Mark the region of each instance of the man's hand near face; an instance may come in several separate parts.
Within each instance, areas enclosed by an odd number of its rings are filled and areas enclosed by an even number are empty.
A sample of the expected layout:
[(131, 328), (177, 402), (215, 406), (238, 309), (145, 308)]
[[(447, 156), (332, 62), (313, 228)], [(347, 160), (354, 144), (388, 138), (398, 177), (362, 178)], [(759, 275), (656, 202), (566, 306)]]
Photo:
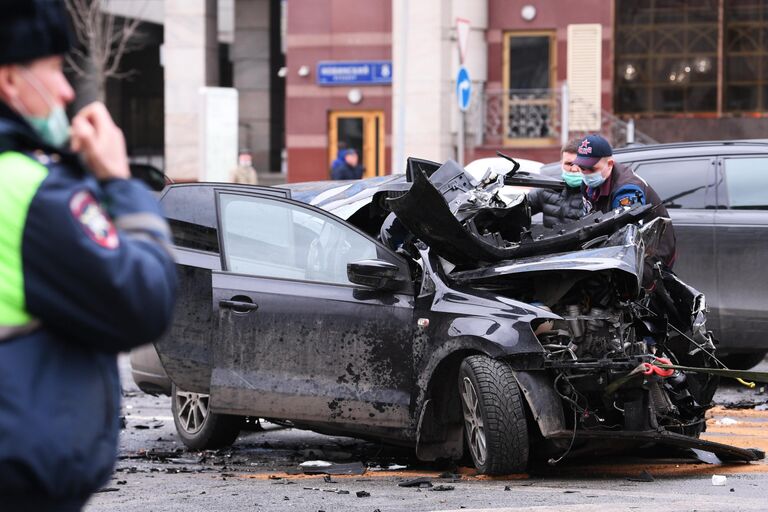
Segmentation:
[(119, 179), (127, 179), (131, 176), (127, 157), (125, 140), (122, 132), (114, 123), (104, 104), (97, 101), (86, 106), (72, 119), (71, 140), (71, 150), (81, 154), (98, 180)]

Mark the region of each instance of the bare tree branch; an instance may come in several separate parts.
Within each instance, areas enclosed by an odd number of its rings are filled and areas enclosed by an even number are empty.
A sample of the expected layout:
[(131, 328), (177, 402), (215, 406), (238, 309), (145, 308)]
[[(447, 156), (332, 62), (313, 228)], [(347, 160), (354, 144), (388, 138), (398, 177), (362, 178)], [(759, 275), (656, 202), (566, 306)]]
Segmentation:
[[(131, 72), (121, 71), (120, 64), (125, 54), (133, 50), (141, 47), (138, 29), (141, 23), (140, 18), (124, 19), (104, 10), (104, 0), (64, 0), (71, 17), (77, 38), (83, 50), (75, 50), (67, 60), (72, 69), (79, 75), (95, 82), (102, 100), (107, 78), (124, 78), (131, 75)], [(141, 12), (145, 9), (147, 0), (143, 1)], [(84, 64), (90, 60), (90, 65)]]

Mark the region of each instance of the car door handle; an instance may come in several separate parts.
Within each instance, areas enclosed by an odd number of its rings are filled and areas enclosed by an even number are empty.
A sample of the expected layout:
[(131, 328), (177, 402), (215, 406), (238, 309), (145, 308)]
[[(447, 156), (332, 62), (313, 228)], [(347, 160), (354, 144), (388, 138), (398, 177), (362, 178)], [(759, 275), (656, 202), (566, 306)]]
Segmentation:
[(258, 304), (250, 302), (239, 301), (233, 300), (220, 300), (218, 305), (222, 308), (232, 309), (237, 312), (245, 312), (254, 311), (258, 309)]

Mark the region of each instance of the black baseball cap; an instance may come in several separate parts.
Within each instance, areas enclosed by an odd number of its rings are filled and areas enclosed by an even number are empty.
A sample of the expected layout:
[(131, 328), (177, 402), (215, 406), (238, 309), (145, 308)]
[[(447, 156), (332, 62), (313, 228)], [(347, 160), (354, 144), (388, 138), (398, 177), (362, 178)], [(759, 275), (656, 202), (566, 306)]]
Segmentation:
[(602, 158), (612, 156), (612, 148), (609, 142), (603, 137), (597, 134), (591, 134), (584, 138), (581, 142), (577, 150), (577, 155), (573, 163), (583, 168), (592, 168)]
[(0, 0), (0, 65), (25, 63), (39, 58), (68, 53), (72, 40), (69, 28), (69, 20), (62, 0)]

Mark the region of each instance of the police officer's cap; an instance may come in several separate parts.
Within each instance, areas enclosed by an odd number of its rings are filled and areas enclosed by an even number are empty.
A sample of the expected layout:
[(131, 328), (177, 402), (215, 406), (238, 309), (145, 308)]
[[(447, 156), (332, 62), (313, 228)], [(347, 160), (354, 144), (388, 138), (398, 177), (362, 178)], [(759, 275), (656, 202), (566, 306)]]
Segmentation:
[(71, 45), (71, 36), (69, 30), (69, 20), (62, 0), (0, 0), (0, 65), (28, 62), (38, 58), (67, 53)]

